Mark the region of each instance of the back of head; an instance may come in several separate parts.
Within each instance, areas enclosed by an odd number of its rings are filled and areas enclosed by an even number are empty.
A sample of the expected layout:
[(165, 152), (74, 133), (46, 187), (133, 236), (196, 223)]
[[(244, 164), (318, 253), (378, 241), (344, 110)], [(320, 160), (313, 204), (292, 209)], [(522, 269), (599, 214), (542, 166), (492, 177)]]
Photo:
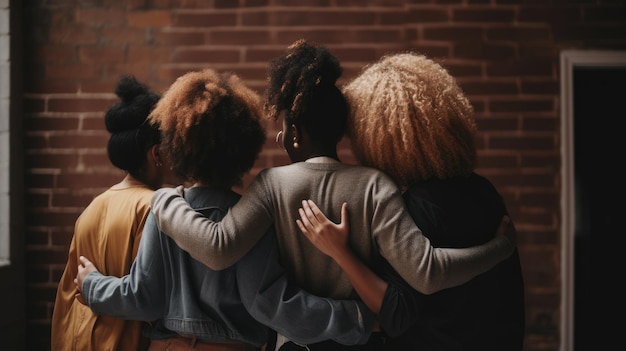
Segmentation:
[(118, 82), (115, 92), (121, 101), (111, 106), (105, 115), (105, 126), (111, 134), (107, 146), (108, 155), (112, 164), (143, 181), (142, 171), (147, 161), (146, 152), (154, 145), (160, 143), (160, 134), (158, 126), (148, 122), (148, 116), (160, 98), (158, 94), (151, 91), (143, 84), (138, 82), (133, 76), (122, 76)]
[(442, 179), (469, 174), (473, 171), (476, 161), (475, 135), (476, 129), (472, 106), (452, 76), (440, 65), (424, 56), (413, 53), (402, 53), (383, 57), (377, 62), (365, 68), (360, 75), (346, 85), (343, 90), (351, 109), (348, 131), (354, 154), (360, 163), (381, 169), (392, 177), (399, 185), (404, 186), (432, 178)]
[(313, 140), (334, 143), (339, 142), (345, 133), (347, 117), (347, 106), (344, 96), (336, 85), (337, 79), (342, 75), (342, 69), (338, 60), (328, 49), (322, 46), (310, 43), (301, 39), (289, 46), (283, 55), (270, 62), (268, 87), (266, 93), (265, 109), (269, 118), (277, 120), (281, 111), (286, 110), (286, 116), (288, 124), (295, 124), (304, 128)]
[(211, 69), (206, 69), (201, 71), (190, 72), (178, 78), (166, 92), (150, 116), (151, 120), (159, 124), (163, 135), (162, 150), (171, 162), (173, 169), (177, 176), (191, 182), (202, 181), (209, 184), (229, 187), (241, 184), (243, 176), (252, 168), (266, 139), (265, 131), (260, 121), (263, 111), (259, 95), (245, 85), (236, 75), (228, 73), (219, 73)]

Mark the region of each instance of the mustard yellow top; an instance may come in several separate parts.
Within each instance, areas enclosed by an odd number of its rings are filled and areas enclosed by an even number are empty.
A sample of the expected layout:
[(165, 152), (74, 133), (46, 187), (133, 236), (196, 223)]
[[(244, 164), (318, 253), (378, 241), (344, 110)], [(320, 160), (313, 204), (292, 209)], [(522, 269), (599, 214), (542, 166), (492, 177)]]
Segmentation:
[(150, 201), (154, 191), (145, 185), (126, 187), (112, 187), (96, 197), (92, 201), (77, 219), (65, 269), (58, 286), (52, 319), (51, 334), (52, 351), (71, 350), (89, 351), (94, 350), (102, 351), (107, 350), (142, 350), (143, 345), (148, 342), (140, 336), (141, 322), (123, 320), (107, 316), (94, 314), (84, 303), (74, 284), (79, 262), (78, 257), (82, 255), (90, 259), (102, 274), (120, 277), (128, 274), (137, 252), (144, 225), (150, 210)]

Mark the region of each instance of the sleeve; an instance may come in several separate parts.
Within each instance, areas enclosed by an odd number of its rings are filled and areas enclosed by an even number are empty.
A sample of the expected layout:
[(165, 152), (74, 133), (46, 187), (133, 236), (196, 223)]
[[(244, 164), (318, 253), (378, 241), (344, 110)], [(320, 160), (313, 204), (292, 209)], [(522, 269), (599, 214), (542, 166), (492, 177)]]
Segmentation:
[(424, 299), (419, 299), (419, 293), (413, 289), (389, 266), (387, 262), (382, 262), (382, 269), (385, 278), (388, 282), (388, 286), (386, 290), (378, 317), (381, 329), (385, 331), (387, 335), (393, 338), (401, 335), (407, 331), (420, 318), (421, 314), (420, 303), (424, 303)]
[(363, 344), (368, 340), (376, 317), (362, 302), (355, 300), (337, 300), (319, 297), (289, 284), (286, 272), (279, 262), (279, 251), (275, 235), (272, 231), (267, 233), (255, 247), (236, 264), (237, 278), (242, 301), (250, 313), (254, 318), (295, 342), (309, 344), (331, 339), (346, 345)]
[(373, 205), (375, 209), (372, 219), (372, 234), (381, 254), (401, 276), (415, 289), (424, 294), (431, 294), (438, 291), (463, 284), (492, 268), (497, 264), (511, 255), (515, 249), (515, 245), (504, 236), (497, 236), (484, 244), (467, 248), (434, 248), (415, 223), (407, 210), (400, 192), (394, 185), (379, 185), (379, 190), (372, 197)]
[(194, 258), (214, 270), (221, 270), (229, 267), (249, 251), (273, 224), (273, 215), (264, 195), (263, 185), (258, 175), (246, 190), (239, 201), (231, 208), (221, 222), (212, 221), (196, 211), (183, 199), (175, 188), (163, 188), (156, 191), (152, 199), (152, 210), (156, 218), (158, 226), (161, 231), (173, 239), (179, 247), (186, 251)]
[(163, 278), (163, 260), (160, 255), (161, 249), (158, 230), (153, 216), (149, 215), (140, 244), (137, 256), (131, 267), (130, 273), (123, 277), (105, 276), (96, 271), (90, 273), (83, 282), (83, 296), (88, 306), (96, 313), (125, 319), (147, 321), (157, 319), (163, 315), (163, 309), (166, 304), (166, 299)]

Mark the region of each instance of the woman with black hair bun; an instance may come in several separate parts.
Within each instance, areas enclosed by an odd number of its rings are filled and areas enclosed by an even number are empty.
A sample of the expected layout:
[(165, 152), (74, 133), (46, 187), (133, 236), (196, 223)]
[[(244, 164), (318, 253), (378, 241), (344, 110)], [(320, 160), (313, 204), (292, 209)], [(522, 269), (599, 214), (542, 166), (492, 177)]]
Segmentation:
[(77, 219), (65, 268), (57, 288), (51, 327), (51, 351), (70, 350), (91, 351), (112, 350), (146, 350), (148, 341), (140, 335), (142, 323), (95, 314), (84, 303), (74, 283), (79, 264), (79, 256), (84, 255), (89, 257), (109, 275), (120, 276), (127, 274), (137, 253), (144, 225), (150, 210), (150, 201), (154, 190), (165, 184), (178, 184), (169, 164), (160, 151), (161, 136), (158, 125), (148, 122), (148, 116), (161, 97), (131, 76), (122, 76), (118, 81), (115, 93), (121, 100), (110, 107), (105, 116), (105, 125), (110, 134), (107, 146), (108, 155), (112, 164), (126, 173), (122, 180), (94, 198)]

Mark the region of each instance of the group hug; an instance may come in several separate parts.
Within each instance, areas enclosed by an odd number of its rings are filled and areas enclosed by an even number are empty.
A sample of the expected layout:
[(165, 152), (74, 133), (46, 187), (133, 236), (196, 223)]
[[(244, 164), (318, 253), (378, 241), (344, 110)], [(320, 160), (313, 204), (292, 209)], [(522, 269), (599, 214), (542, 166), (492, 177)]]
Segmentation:
[[(52, 351), (180, 351), (403, 350), (438, 351), (523, 351), (525, 328), (524, 286), (515, 230), (502, 196), (488, 179), (477, 173), (477, 127), (472, 104), (455, 79), (442, 65), (422, 54), (410, 51), (390, 53), (363, 67), (359, 74), (339, 86), (343, 70), (338, 58), (324, 45), (299, 39), (269, 62), (266, 91), (259, 95), (235, 73), (208, 68), (181, 75), (164, 93), (157, 93), (131, 75), (120, 76), (115, 92), (120, 100), (107, 110), (103, 120), (110, 135), (106, 151), (112, 164), (126, 173), (122, 180), (94, 198), (77, 219), (64, 272), (58, 285), (51, 326)], [(265, 125), (274, 121), (277, 127), (276, 141), (292, 163), (261, 170), (239, 194), (236, 190), (254, 166), (268, 138)], [(338, 143), (346, 137), (358, 164), (343, 163), (338, 156)]]

